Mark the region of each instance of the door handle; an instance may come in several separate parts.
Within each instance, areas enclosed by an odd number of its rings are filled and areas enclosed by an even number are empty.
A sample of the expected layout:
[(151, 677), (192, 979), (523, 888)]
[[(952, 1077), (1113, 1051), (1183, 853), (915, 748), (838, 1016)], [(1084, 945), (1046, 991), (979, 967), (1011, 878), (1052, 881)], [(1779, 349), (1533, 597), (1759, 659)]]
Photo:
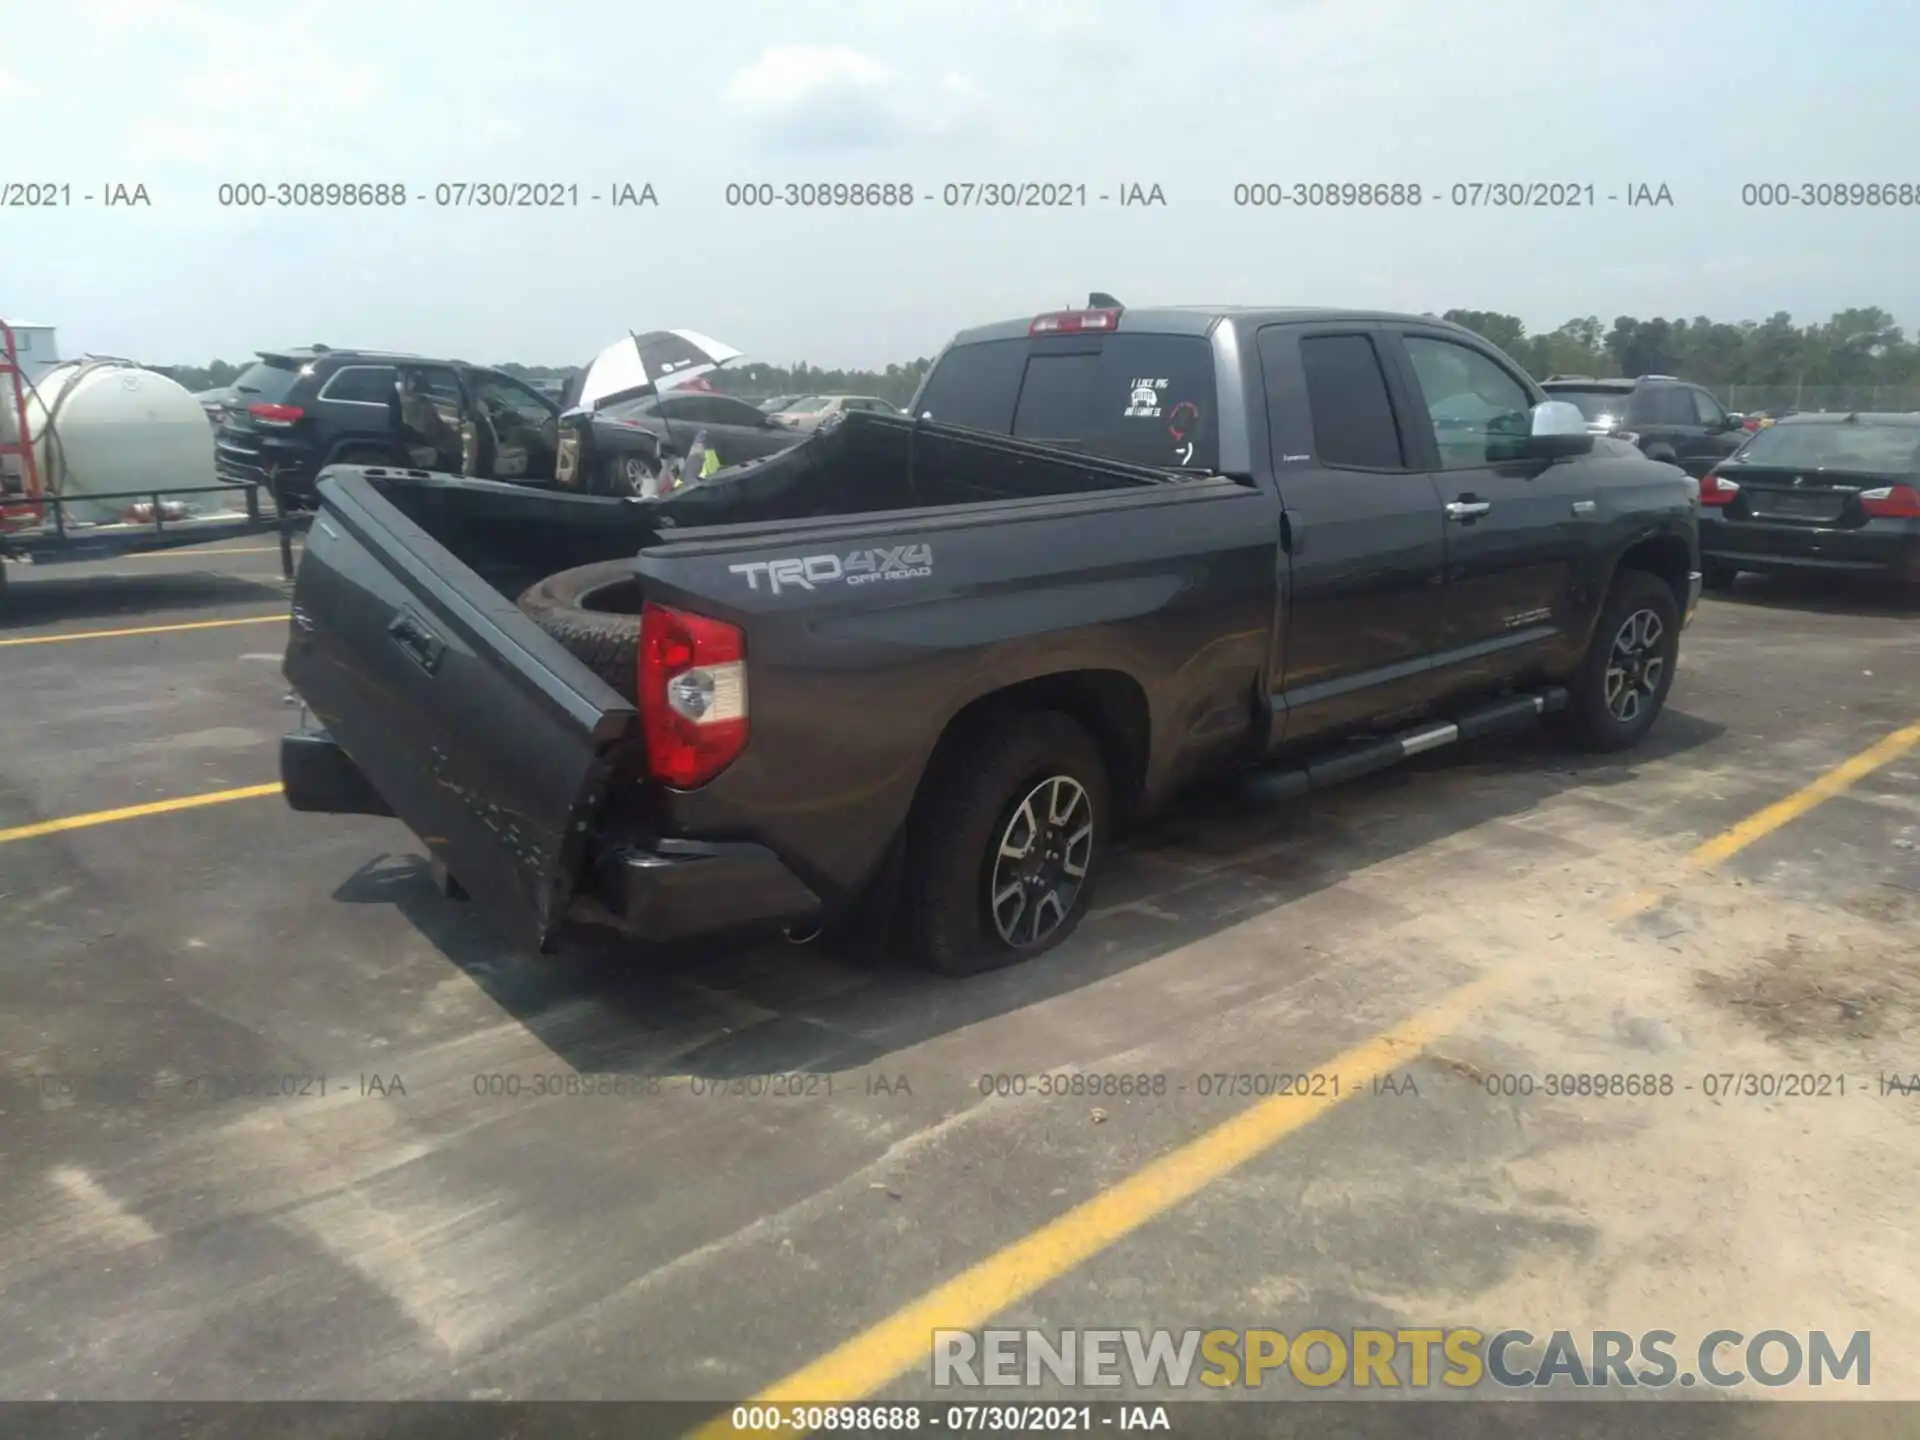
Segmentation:
[(403, 609), (389, 622), (388, 631), (404, 652), (430, 674), (436, 671), (445, 653), (445, 645), (412, 611)]
[(1446, 504), (1445, 511), (1449, 519), (1457, 521), (1469, 520), (1488, 514), (1492, 507), (1491, 502), (1483, 501), (1454, 501)]

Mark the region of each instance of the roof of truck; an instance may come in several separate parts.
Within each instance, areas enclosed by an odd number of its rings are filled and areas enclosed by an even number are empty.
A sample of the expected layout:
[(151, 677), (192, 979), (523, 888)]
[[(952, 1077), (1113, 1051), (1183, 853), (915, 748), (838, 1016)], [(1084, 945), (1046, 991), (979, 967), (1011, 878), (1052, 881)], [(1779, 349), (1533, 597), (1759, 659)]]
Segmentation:
[[(1273, 323), (1358, 322), (1414, 323), (1467, 333), (1472, 333), (1436, 316), (1335, 307), (1227, 305), (1166, 305), (1123, 309), (1116, 333), (1135, 332), (1204, 335), (1225, 319), (1256, 325)], [(1040, 311), (1035, 314), (964, 329), (954, 337), (954, 344), (1027, 337), (1034, 319), (1041, 314), (1069, 313), (1086, 307), (1064, 307), (1057, 311)]]

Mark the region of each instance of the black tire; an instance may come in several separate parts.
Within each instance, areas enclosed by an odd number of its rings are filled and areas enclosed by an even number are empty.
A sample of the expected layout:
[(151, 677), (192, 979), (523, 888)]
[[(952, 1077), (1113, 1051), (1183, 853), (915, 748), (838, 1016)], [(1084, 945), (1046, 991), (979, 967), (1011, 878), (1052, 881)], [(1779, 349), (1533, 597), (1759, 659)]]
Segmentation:
[[(1086, 912), (1103, 859), (1109, 827), (1110, 782), (1100, 750), (1079, 723), (1050, 710), (1013, 717), (949, 750), (941, 759), (911, 824), (899, 934), (901, 949), (914, 961), (940, 974), (958, 977), (989, 971), (1042, 954), (1070, 936)], [(1001, 914), (1013, 916), (1014, 941), (1010, 941), (995, 918), (991, 899), (1002, 843), (1037, 790), (1063, 780), (1077, 787), (1088, 813), (1071, 812), (1059, 838), (1063, 842), (1091, 823), (1084, 840), (1074, 839), (1044, 864), (1044, 870), (1016, 915), (1010, 899)], [(1026, 940), (1020, 930), (1034, 916), (1050, 926)], [(1061, 861), (1073, 857), (1083, 873), (1075, 879)], [(1072, 789), (1063, 787), (1053, 794), (1071, 801)]]
[[(1671, 588), (1660, 578), (1644, 571), (1624, 570), (1615, 575), (1587, 652), (1569, 687), (1568, 729), (1583, 748), (1600, 753), (1624, 750), (1637, 744), (1656, 720), (1670, 690), (1677, 665), (1680, 624), (1679, 608)], [(1652, 644), (1637, 648), (1626, 630), (1631, 621), (1644, 637), (1648, 615), (1658, 623), (1658, 635)], [(1618, 644), (1621, 675), (1610, 697)], [(1630, 690), (1634, 697), (1630, 708), (1625, 694)], [(1657, 675), (1651, 673), (1655, 659), (1659, 664)]]
[(1717, 592), (1729, 591), (1734, 587), (1740, 572), (1736, 567), (1722, 563), (1705, 562), (1703, 566), (1702, 584), (1704, 589)]
[(544, 578), (519, 596), (519, 608), (626, 699), (636, 699), (638, 687), (637, 667), (641, 620), (642, 590), (631, 561), (619, 560), (577, 567)]
[(650, 465), (638, 451), (607, 458), (602, 464), (602, 494), (623, 496), (642, 496), (645, 492), (643, 471), (658, 477), (658, 468)]

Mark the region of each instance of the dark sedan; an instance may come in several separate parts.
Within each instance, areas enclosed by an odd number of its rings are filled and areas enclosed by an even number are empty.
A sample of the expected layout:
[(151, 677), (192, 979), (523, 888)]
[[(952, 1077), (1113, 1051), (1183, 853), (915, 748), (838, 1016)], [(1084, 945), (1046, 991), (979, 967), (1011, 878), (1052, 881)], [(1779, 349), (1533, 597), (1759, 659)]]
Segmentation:
[(595, 493), (650, 495), (656, 493), (664, 452), (684, 457), (701, 431), (723, 467), (759, 458), (799, 443), (806, 435), (780, 427), (752, 404), (718, 393), (682, 390), (616, 402), (593, 412), (589, 420), (575, 420), (563, 432), (559, 472), (561, 485)]
[(1920, 413), (1810, 413), (1790, 415), (1759, 431), (1701, 481), (1700, 535), (1705, 585), (1726, 589), (1742, 571), (1875, 574), (1920, 584)]

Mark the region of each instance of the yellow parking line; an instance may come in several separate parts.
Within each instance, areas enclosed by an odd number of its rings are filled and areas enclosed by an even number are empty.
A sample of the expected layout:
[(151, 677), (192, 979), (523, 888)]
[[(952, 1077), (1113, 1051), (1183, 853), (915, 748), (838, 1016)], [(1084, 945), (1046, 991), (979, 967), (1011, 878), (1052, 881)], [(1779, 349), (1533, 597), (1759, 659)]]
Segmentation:
[(138, 805), (59, 818), (0, 830), (0, 844), (124, 821), (282, 793), (282, 784), (277, 781), (268, 783), (153, 802)]
[[(967, 1269), (754, 1396), (748, 1404), (847, 1403), (867, 1398), (926, 1360), (934, 1330), (974, 1328), (1041, 1289), (1302, 1128), (1457, 1026), (1517, 975), (1512, 968), (1489, 973), (1450, 992), (1427, 1009), (1332, 1059), (1324, 1069), (1341, 1077), (1339, 1096), (1271, 1096), (1175, 1149), (1119, 1183)], [(1860, 778), (1920, 742), (1920, 725), (1907, 727), (1703, 844), (1688, 859), (1696, 866), (1716, 863), (1841, 792)], [(691, 1433), (690, 1440), (712, 1440), (737, 1433), (725, 1412)]]
[(1838, 795), (1875, 770), (1886, 765), (1920, 743), (1920, 722), (1891, 733), (1873, 746), (1826, 772), (1813, 782), (1700, 845), (1687, 858), (1692, 865), (1707, 867), (1721, 862), (1824, 801)]
[(192, 631), (289, 620), (288, 611), (266, 615), (218, 620), (167, 624), (0, 639), (0, 648), (58, 643), (72, 641)]
[[(1716, 866), (1825, 801), (1843, 793), (1860, 780), (1920, 744), (1920, 722), (1897, 730), (1795, 791), (1698, 845), (1682, 862), (1690, 869), (1705, 869)], [(1623, 896), (1608, 907), (1611, 918), (1626, 919), (1650, 909), (1666, 896), (1662, 889), (1642, 889)]]
[[(272, 553), (278, 553), (280, 547), (276, 545), (203, 549), (184, 547), (167, 550), (140, 552), (115, 558), (121, 559), (144, 560), (186, 558), (198, 558), (203, 556)], [(301, 547), (299, 542), (295, 542), (292, 548), (298, 551)]]

